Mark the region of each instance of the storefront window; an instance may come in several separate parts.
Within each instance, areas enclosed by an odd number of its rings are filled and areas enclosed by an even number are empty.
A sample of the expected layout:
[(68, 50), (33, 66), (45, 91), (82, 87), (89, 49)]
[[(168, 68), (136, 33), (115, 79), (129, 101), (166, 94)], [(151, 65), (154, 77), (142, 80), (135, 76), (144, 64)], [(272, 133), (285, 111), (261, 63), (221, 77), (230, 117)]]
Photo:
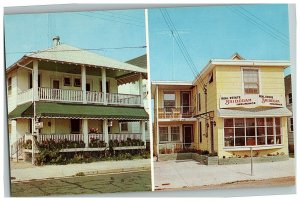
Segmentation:
[(269, 117), (267, 118), (238, 118), (234, 119), (232, 118), (228, 118), (224, 119), (224, 142), (225, 147), (240, 146), (250, 146), (265, 145), (269, 145), (282, 144), (281, 120), (279, 117), (273, 118), (275, 117)]

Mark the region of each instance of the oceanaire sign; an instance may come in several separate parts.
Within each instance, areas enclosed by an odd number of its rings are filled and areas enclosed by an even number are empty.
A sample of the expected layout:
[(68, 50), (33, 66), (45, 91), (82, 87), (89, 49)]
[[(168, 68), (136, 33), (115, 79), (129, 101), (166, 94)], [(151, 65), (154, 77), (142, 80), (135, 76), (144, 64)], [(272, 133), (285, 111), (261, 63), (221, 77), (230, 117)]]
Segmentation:
[(259, 95), (257, 95), (259, 94), (255, 95), (242, 95), (222, 96), (221, 94), (220, 101), (220, 108), (233, 108), (238, 107), (249, 108), (253, 108), (261, 106), (272, 107), (283, 107), (283, 105), (284, 101), (282, 96)]

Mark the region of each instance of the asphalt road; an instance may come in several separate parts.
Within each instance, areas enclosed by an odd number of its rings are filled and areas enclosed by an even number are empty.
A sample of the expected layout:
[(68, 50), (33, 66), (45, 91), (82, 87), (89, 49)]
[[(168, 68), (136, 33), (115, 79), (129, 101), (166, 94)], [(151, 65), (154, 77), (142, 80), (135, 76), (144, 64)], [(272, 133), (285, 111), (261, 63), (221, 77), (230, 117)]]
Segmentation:
[(68, 195), (89, 194), (113, 193), (118, 192), (126, 192), (147, 191), (151, 191), (151, 171), (141, 171), (139, 172), (134, 172), (114, 174), (87, 176), (54, 179), (40, 180), (36, 180), (24, 182), (12, 182), (11, 187), (11, 196), (16, 197), (48, 196), (64, 196)]

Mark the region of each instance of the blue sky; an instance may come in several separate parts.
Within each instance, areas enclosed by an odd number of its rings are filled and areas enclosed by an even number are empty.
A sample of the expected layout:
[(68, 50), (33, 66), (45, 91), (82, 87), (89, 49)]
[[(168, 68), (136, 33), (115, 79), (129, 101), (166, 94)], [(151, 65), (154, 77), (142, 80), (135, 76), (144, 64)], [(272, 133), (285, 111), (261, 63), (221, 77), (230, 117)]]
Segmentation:
[[(179, 34), (199, 72), (207, 64), (210, 59), (217, 58), (222, 59), (229, 58), (233, 53), (237, 52), (247, 59), (285, 60), (289, 60), (289, 42), (288, 5), (271, 5), (253, 5), (231, 6), (211, 6), (176, 8), (168, 8), (167, 10)], [(159, 9), (151, 9), (149, 12), (149, 31), (150, 51), (151, 73), (151, 80), (193, 80), (194, 76), (180, 52), (180, 50), (175, 41), (174, 50), (174, 59), (173, 63), (173, 40), (171, 35)], [(172, 68), (174, 68), (174, 74), (172, 74)], [(248, 17), (245, 17), (246, 13)]]
[[(22, 57), (26, 52), (30, 52), (38, 50), (42, 50), (52, 46), (52, 37), (57, 35), (61, 37), (61, 42), (66, 44), (85, 49), (110, 48), (131, 47), (146, 46), (145, 25), (144, 9), (140, 10), (99, 11), (85, 12), (48, 13), (40, 14), (29, 14), (7, 15), (4, 17), (6, 58), (6, 67), (8, 67)], [(128, 60), (146, 53), (146, 48), (139, 48), (135, 49), (132, 48), (128, 49), (106, 49), (94, 52), (122, 61)]]

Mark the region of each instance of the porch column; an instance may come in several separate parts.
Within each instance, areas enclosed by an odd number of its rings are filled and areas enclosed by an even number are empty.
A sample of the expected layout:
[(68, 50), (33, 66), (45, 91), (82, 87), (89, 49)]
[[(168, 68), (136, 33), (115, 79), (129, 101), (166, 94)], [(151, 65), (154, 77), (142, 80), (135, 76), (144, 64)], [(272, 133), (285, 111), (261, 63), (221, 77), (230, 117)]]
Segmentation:
[(141, 139), (144, 143), (144, 147), (146, 147), (146, 141), (145, 137), (146, 139), (145, 132), (145, 121), (143, 120), (141, 121), (140, 122), (140, 127)]
[(139, 77), (139, 92), (141, 104), (142, 108), (144, 104), (143, 101), (143, 81), (142, 74), (140, 74)]
[(109, 146), (108, 143), (109, 143), (108, 128), (108, 121), (109, 120), (105, 119), (103, 121), (103, 131), (104, 143), (105, 141), (107, 148)]
[(104, 105), (107, 105), (107, 99), (106, 92), (107, 94), (106, 87), (106, 70), (107, 69), (103, 68), (101, 70), (102, 86), (102, 90), (104, 102)]
[(85, 104), (87, 103), (86, 94), (86, 68), (83, 64), (81, 67), (81, 76), (82, 84), (81, 82), (82, 87), (83, 99), (83, 103)]
[(88, 119), (82, 119), (82, 126), (83, 138), (84, 144), (85, 142), (85, 147), (88, 148), (89, 139), (87, 138), (89, 138), (88, 135)]
[(39, 98), (38, 93), (38, 61), (36, 60), (34, 60), (33, 63), (32, 79), (33, 95), (33, 99), (34, 101), (38, 101)]

